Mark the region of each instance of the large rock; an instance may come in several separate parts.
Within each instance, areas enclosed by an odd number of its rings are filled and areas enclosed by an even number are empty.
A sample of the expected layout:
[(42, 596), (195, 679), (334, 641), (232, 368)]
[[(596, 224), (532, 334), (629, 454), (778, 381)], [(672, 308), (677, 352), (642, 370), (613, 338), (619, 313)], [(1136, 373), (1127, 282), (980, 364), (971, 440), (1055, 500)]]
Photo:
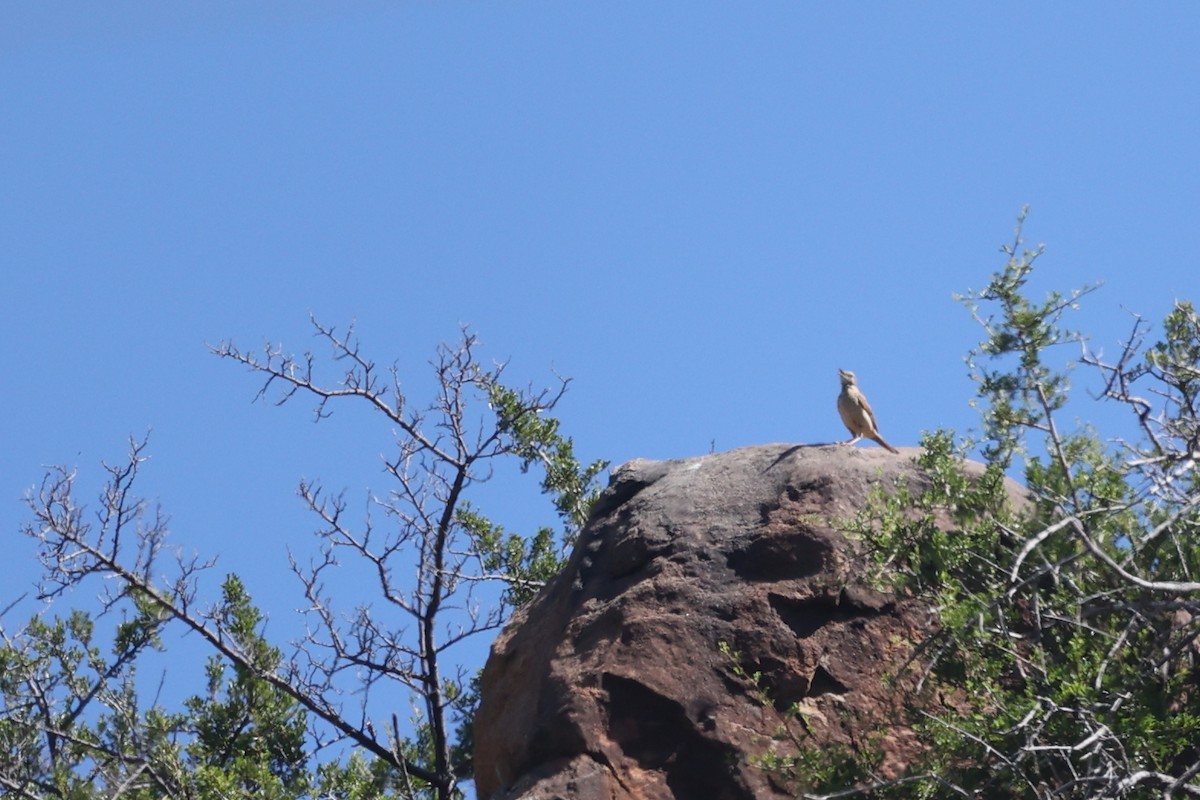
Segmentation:
[[(923, 479), (911, 459), (920, 451), (908, 448), (899, 456), (871, 447), (769, 445), (668, 462), (635, 461), (616, 469), (564, 572), (514, 617), (495, 643), (483, 674), (482, 701), (475, 723), (477, 791), (486, 800), (652, 800), (737, 800), (794, 797), (751, 760), (772, 747), (772, 735), (787, 718), (807, 746), (843, 745), (854, 748), (881, 731), (904, 689), (887, 681), (931, 623), (929, 611), (912, 602), (897, 602), (860, 583), (852, 544), (838, 528), (862, 508), (873, 486), (900, 478), (917, 488)], [(895, 774), (914, 753), (915, 741), (905, 729), (890, 726), (873, 746), (884, 751), (883, 774)], [(723, 642), (740, 654), (745, 670), (761, 672), (771, 703), (764, 705), (720, 648)], [(782, 713), (795, 702), (804, 710), (802, 724)]]

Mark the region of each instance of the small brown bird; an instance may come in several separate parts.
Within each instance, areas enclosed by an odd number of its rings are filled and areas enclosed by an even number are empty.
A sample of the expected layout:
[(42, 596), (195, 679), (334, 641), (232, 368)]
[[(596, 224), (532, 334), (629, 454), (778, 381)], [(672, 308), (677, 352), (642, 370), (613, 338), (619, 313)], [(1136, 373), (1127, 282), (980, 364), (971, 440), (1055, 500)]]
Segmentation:
[(837, 405), (840, 417), (852, 436), (846, 443), (853, 444), (864, 437), (874, 441), (893, 453), (899, 452), (881, 437), (878, 431), (875, 416), (866, 398), (858, 387), (855, 373), (845, 370), (839, 369), (841, 384), (841, 392), (838, 397)]

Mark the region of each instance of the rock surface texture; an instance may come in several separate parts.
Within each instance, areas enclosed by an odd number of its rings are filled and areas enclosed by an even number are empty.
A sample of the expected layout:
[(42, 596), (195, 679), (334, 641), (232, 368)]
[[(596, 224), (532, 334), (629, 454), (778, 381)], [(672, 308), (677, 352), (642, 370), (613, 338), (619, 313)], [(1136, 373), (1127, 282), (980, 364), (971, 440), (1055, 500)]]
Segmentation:
[[(772, 737), (795, 701), (803, 708), (803, 722), (790, 721), (805, 746), (861, 746), (869, 736), (884, 755), (881, 772), (895, 774), (914, 753), (915, 741), (908, 731), (884, 724), (903, 689), (887, 682), (932, 623), (928, 609), (873, 591), (861, 582), (851, 543), (840, 530), (864, 505), (872, 487), (899, 479), (919, 488), (923, 478), (912, 460), (920, 451), (910, 447), (897, 456), (878, 448), (766, 445), (695, 458), (661, 462), (633, 461), (615, 470), (565, 571), (515, 616), (495, 643), (483, 674), (483, 701), (474, 725), (476, 790), (482, 800), (736, 800), (795, 797), (750, 760), (772, 748)], [(722, 641), (739, 653), (747, 672), (760, 672), (772, 702), (763, 705), (720, 648)]]

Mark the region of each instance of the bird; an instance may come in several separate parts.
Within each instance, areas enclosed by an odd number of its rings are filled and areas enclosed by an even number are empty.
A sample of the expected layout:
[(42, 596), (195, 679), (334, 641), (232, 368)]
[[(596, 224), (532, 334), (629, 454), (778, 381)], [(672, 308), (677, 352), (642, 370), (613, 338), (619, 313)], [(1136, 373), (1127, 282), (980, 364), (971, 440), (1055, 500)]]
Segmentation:
[(856, 375), (850, 371), (839, 369), (841, 389), (837, 402), (838, 412), (844, 424), (853, 437), (845, 443), (852, 445), (864, 437), (873, 440), (891, 452), (896, 454), (900, 452), (883, 439), (878, 430), (874, 413), (866, 398), (858, 387)]

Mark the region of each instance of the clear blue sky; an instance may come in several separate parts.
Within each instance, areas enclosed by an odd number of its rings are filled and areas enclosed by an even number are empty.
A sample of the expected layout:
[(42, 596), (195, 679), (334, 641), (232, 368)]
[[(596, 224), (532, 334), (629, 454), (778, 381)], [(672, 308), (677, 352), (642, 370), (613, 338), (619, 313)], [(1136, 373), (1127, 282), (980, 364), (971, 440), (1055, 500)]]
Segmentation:
[[(974, 323), (950, 295), (985, 283), (1024, 203), (1032, 206), (1028, 238), (1048, 243), (1038, 289), (1105, 281), (1077, 320), (1109, 352), (1131, 325), (1125, 309), (1160, 319), (1175, 298), (1200, 298), (1200, 7), (1188, 4), (606, 2), (308, 3), (9, 2), (0, 12), (0, 269), (3, 273), (0, 518), (8, 543), (6, 596), (35, 576), (20, 498), (49, 462), (78, 467), (89, 496), (99, 484), (99, 460), (121, 458), (126, 437), (154, 429), (144, 489), (171, 514), (174, 541), (242, 574), (282, 635), (300, 598), (284, 552), (310, 553), (313, 523), (293, 493), (299, 477), (319, 478), (356, 496), (388, 488), (377, 455), (389, 449), (389, 428), (363, 410), (345, 406), (329, 424), (312, 425), (306, 402), (280, 409), (250, 402), (259, 385), (248, 373), (207, 353), (205, 343), (281, 341), (295, 352), (314, 346), (307, 316), (341, 327), (355, 319), (365, 348), (381, 362), (398, 361), (419, 399), (432, 349), (468, 322), (517, 382), (550, 383), (554, 370), (575, 380), (559, 414), (583, 458), (681, 457), (765, 442), (825, 442), (845, 436), (834, 409), (838, 366), (856, 370), (891, 442), (911, 446), (925, 429), (973, 424), (962, 354), (978, 339)], [(529, 483), (529, 493), (493, 492), (493, 515), (518, 529), (551, 517)]]

